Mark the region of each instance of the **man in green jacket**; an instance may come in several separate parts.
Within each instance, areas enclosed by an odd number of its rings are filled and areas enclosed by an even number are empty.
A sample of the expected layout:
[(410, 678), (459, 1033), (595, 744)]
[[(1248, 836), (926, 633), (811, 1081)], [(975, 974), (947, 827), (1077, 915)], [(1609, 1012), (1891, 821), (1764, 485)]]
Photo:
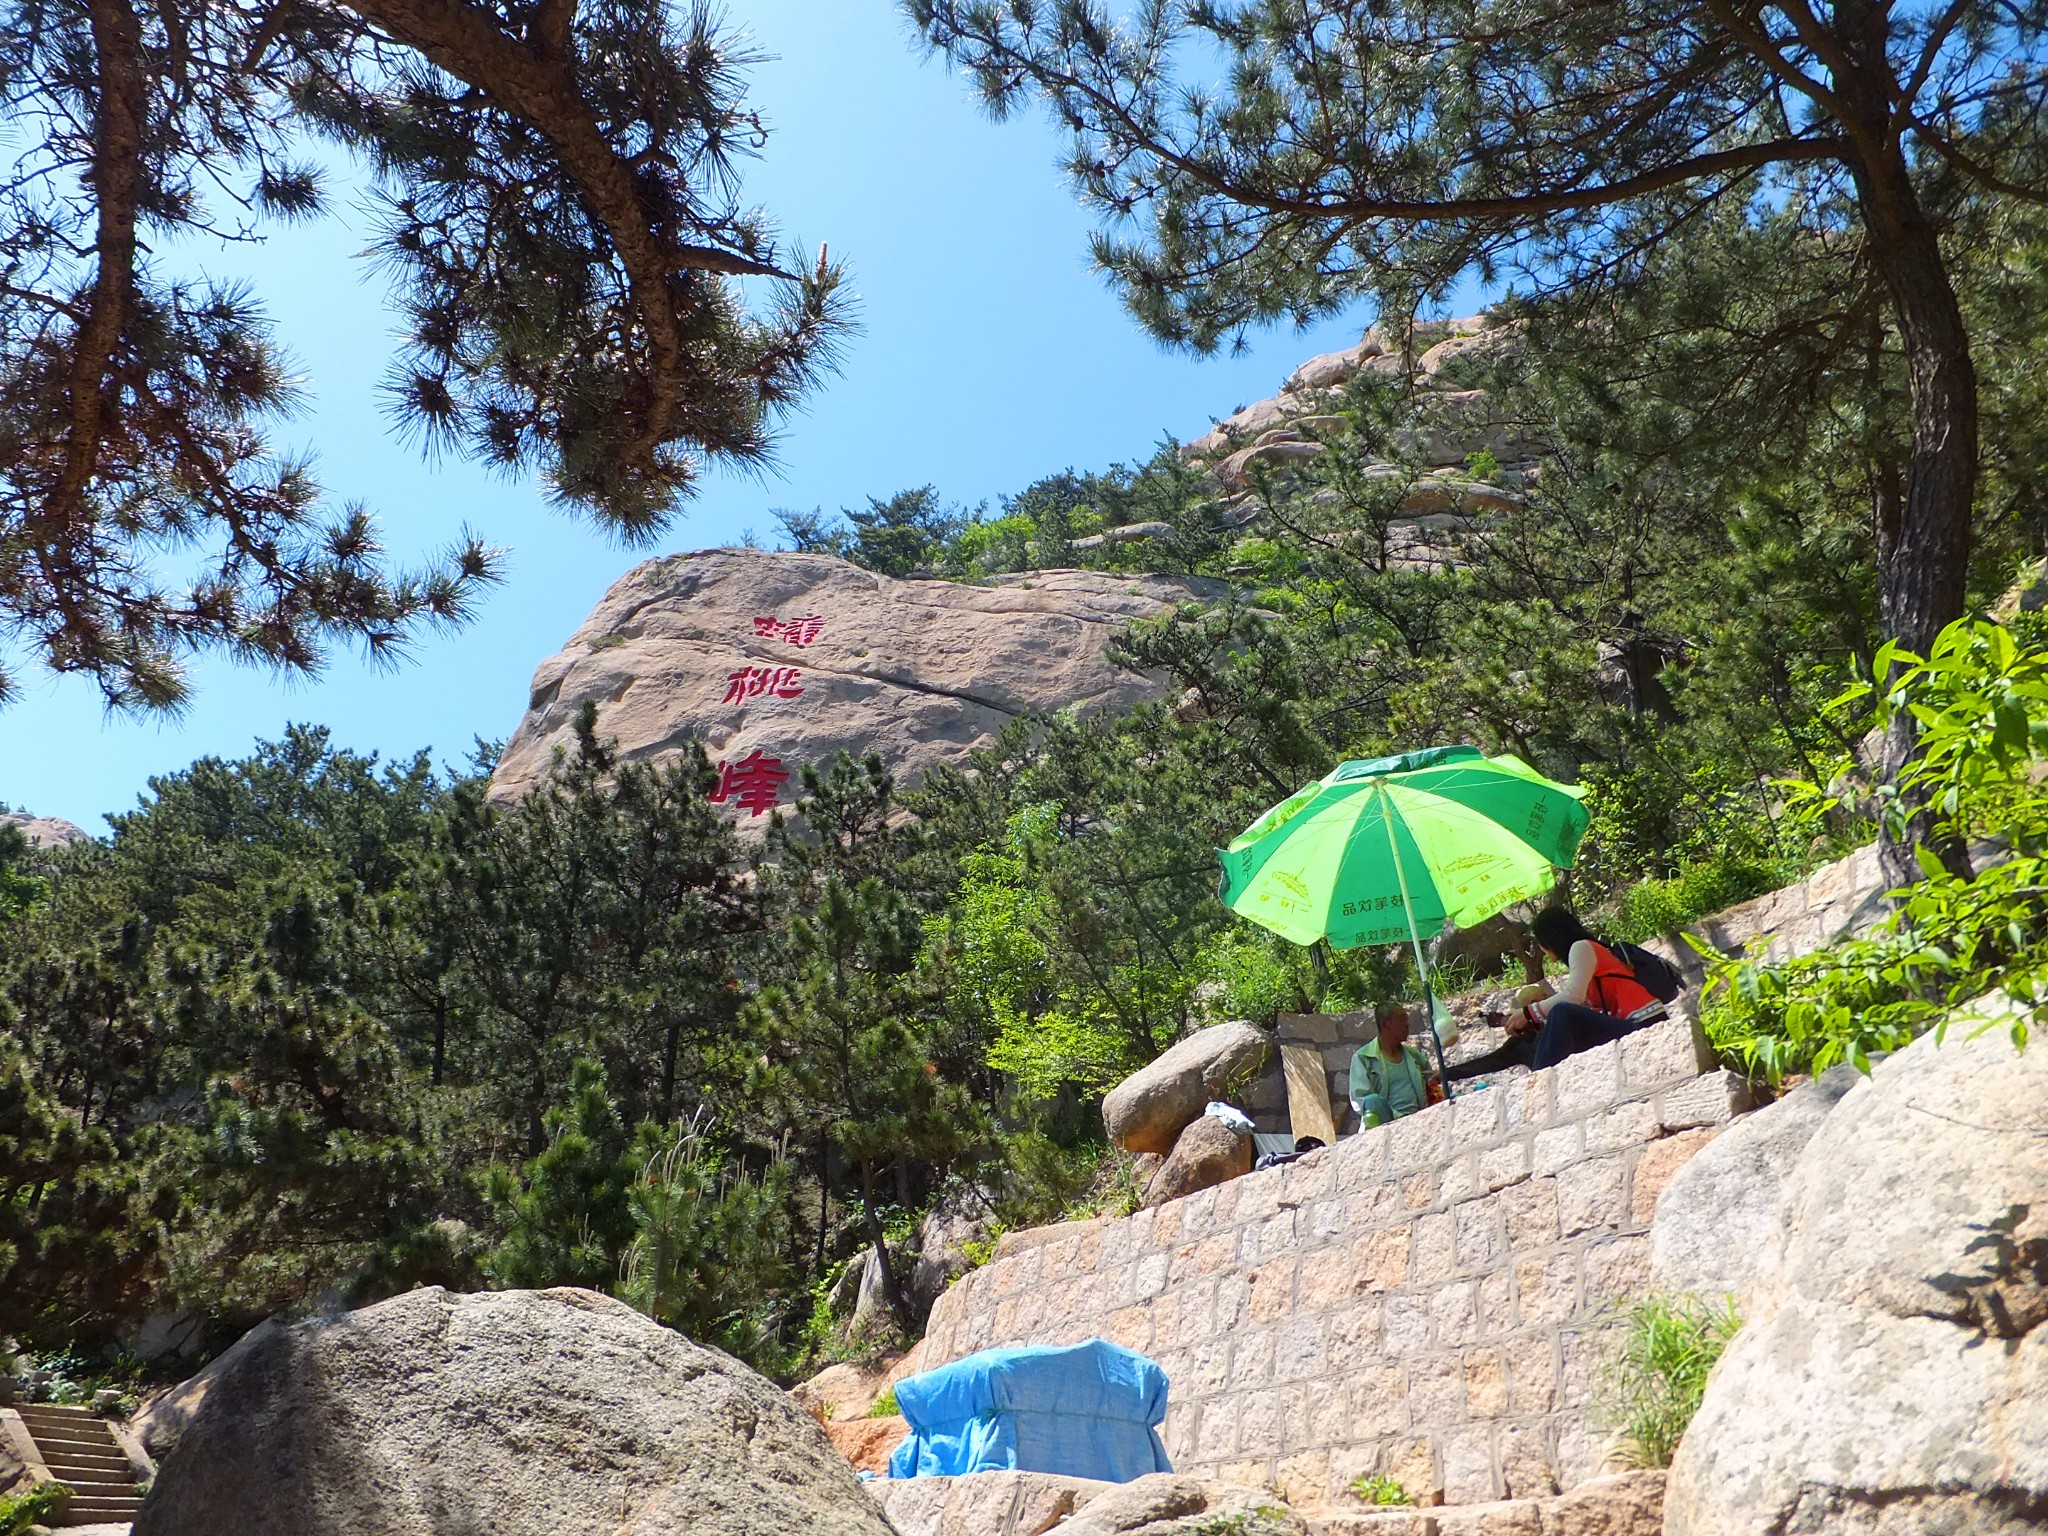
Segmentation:
[(1377, 1037), (1355, 1051), (1349, 1069), (1349, 1098), (1359, 1117), (1361, 1129), (1379, 1125), (1420, 1110), (1430, 1101), (1428, 1091), (1429, 1075), (1421, 1051), (1406, 1048), (1411, 1026), (1408, 1008), (1397, 1004), (1381, 1005), (1376, 1014)]

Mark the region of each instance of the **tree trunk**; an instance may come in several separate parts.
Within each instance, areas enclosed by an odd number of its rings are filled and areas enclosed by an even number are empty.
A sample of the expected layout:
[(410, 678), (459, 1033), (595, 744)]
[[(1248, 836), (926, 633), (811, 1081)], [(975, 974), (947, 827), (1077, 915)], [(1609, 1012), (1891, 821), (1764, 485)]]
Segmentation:
[[(1964, 613), (1973, 503), (1978, 470), (1978, 400), (1968, 336), (1935, 230), (1913, 189), (1901, 148), (1893, 141), (1884, 156), (1858, 159), (1852, 167), (1872, 261), (1887, 287), (1905, 350), (1909, 383), (1911, 438), (1904, 497), (1880, 496), (1876, 521), (1880, 615), (1883, 632), (1923, 656), (1942, 629)], [(1930, 836), (1929, 817), (1920, 810), (1900, 837), (1888, 827), (1880, 832), (1881, 858), (1887, 876), (1901, 886), (1921, 877), (1912, 849)], [(1918, 747), (1912, 720), (1901, 716), (1887, 734), (1881, 762), (1882, 777), (1893, 784)], [(1941, 847), (1943, 863), (1962, 876), (1971, 873), (1966, 847)]]
[(875, 1200), (873, 1166), (870, 1159), (862, 1158), (859, 1162), (865, 1222), (878, 1262), (885, 1299), (906, 1337), (915, 1333), (915, 1326), (908, 1299), (901, 1287), (887, 1246), (885, 1233)]
[(830, 1145), (824, 1132), (819, 1132), (819, 1172), (820, 1196), (814, 1270), (820, 1277), (824, 1275), (827, 1253), (827, 1235), (829, 1227), (830, 1177)]

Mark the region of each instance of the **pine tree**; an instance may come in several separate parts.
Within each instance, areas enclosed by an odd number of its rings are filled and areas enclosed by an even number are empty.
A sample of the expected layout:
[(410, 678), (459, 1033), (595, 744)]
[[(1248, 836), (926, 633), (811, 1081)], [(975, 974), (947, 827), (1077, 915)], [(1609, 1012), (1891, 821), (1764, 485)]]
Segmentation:
[[(816, 382), (846, 324), (837, 268), (781, 245), (762, 216), (742, 203), (735, 161), (763, 140), (742, 88), (751, 56), (720, 30), (708, 4), (671, 8), (659, 0), (369, 1), (313, 8), (283, 0), (138, 8), (129, 0), (5, 0), (0, 17), (15, 148), (0, 215), (0, 621), (54, 669), (91, 675), (118, 708), (169, 708), (185, 695), (181, 658), (200, 646), (290, 671), (315, 671), (336, 639), (390, 655), (423, 623), (460, 623), (500, 566), (477, 534), (417, 572), (391, 569), (362, 507), (330, 508), (307, 459), (272, 447), (266, 432), (298, 400), (290, 363), (244, 284), (180, 277), (161, 252), (181, 241), (254, 238), (266, 222), (322, 218), (332, 208), (313, 140), (341, 149), (372, 179), (377, 258), (391, 280), (404, 340), (386, 394), (401, 433), (506, 470), (537, 470), (557, 501), (636, 541), (657, 535), (689, 493), (705, 459), (760, 463), (775, 419)], [(157, 560), (163, 546), (202, 552), (185, 582)], [(738, 280), (769, 285), (750, 302)]]
[(757, 1091), (780, 1108), (790, 1128), (808, 1137), (823, 1134), (856, 1173), (862, 1218), (890, 1309), (906, 1332), (915, 1327), (909, 1295), (887, 1239), (881, 1174), (894, 1166), (917, 1163), (942, 1166), (962, 1155), (986, 1130), (985, 1119), (965, 1091), (938, 1073), (929, 1033), (940, 1014), (940, 999), (922, 985), (913, 966), (922, 930), (917, 914), (901, 894), (873, 876), (850, 885), (829, 874), (808, 914), (790, 918), (793, 977), (766, 990), (749, 1009), (749, 1019), (768, 1051)]
[[(1920, 651), (1963, 609), (1979, 454), (1976, 368), (1945, 244), (1972, 203), (2048, 202), (2037, 121), (2048, 100), (2048, 37), (2040, 10), (1967, 0), (1939, 8), (1854, 0), (1812, 5), (1631, 0), (1503, 6), (1495, 0), (1405, 0), (1365, 8), (1340, 0), (1227, 0), (1138, 6), (1123, 26), (1096, 0), (906, 0), (928, 43), (963, 68), (998, 116), (1040, 97), (1075, 138), (1068, 169), (1083, 198), (1107, 220), (1094, 252), (1139, 319), (1162, 340), (1207, 349), (1258, 322), (1312, 320), (1369, 295), (1396, 319), (1466, 275), (1517, 272), (1535, 287), (1628, 280), (1644, 260), (1710, 212), (1788, 223), (1816, 246), (1851, 234), (1868, 301), (1885, 308), (1905, 353), (1912, 433), (1904, 472), (1873, 505), (1884, 629)], [(1794, 355), (1837, 315), (1824, 303), (1761, 349), (1765, 363)], [(1223, 85), (1194, 85), (1195, 68)]]
[(608, 1291), (618, 1274), (620, 1259), (634, 1233), (634, 1208), (629, 1194), (651, 1152), (647, 1136), (631, 1137), (617, 1106), (608, 1094), (601, 1065), (581, 1059), (573, 1064), (566, 1101), (545, 1113), (546, 1148), (519, 1167), (497, 1166), (488, 1174), (488, 1194), (506, 1236), (486, 1260), (486, 1270), (499, 1285), (521, 1289), (570, 1284)]

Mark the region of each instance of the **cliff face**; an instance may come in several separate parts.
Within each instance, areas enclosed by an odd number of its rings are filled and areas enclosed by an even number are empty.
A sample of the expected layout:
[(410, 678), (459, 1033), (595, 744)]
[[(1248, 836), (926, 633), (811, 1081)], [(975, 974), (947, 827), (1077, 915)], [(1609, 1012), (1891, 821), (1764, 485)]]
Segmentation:
[(18, 827), (32, 846), (40, 848), (55, 848), (86, 839), (87, 835), (81, 828), (63, 819), (38, 817), (26, 812), (0, 812), (0, 825)]
[(937, 764), (959, 762), (1020, 714), (1068, 708), (1119, 708), (1157, 695), (1156, 681), (1108, 662), (1103, 647), (1126, 621), (1167, 611), (1182, 600), (1219, 596), (1218, 583), (1075, 570), (1025, 573), (982, 586), (884, 577), (829, 556), (720, 548), (646, 562), (621, 577), (563, 648), (537, 668), (527, 709), (494, 774), (492, 796), (515, 800), (540, 782), (586, 699), (598, 702), (600, 734), (615, 740), (623, 760), (661, 759), (696, 738), (722, 770), (722, 791), (744, 824), (793, 799), (796, 770), (838, 752), (877, 753), (906, 785)]

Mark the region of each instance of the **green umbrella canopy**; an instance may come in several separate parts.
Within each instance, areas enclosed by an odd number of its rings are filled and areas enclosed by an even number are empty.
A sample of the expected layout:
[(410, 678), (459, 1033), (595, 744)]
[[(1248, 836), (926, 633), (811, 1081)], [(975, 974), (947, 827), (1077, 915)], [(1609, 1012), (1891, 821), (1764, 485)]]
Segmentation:
[(1375, 760), (1349, 761), (1264, 814), (1219, 854), (1223, 868), (1222, 900), (1231, 910), (1300, 944), (1326, 939), (1334, 948), (1405, 942), (1438, 932), (1448, 918), (1464, 928), (1551, 887), (1554, 866), (1570, 866), (1588, 821), (1579, 789), (1550, 781), (1513, 756), (1488, 758), (1475, 747), (1441, 747)]

